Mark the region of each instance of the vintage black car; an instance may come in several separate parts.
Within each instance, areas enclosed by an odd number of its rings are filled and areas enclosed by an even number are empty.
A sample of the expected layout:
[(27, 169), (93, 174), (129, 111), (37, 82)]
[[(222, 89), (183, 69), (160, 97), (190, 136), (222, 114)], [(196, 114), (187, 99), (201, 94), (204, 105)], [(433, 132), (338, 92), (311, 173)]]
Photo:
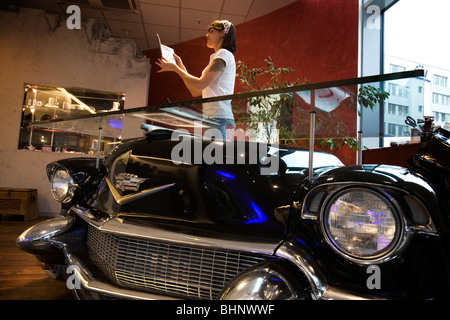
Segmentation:
[[(53, 195), (62, 205), (61, 214), (56, 218), (40, 223), (25, 231), (17, 240), (18, 246), (44, 262), (48, 273), (56, 278), (62, 274), (66, 275), (68, 287), (81, 299), (121, 298), (133, 299), (450, 299), (449, 180), (449, 131), (427, 127), (423, 134), (421, 147), (408, 168), (378, 164), (345, 166), (332, 154), (314, 152), (314, 170), (308, 171), (309, 151), (286, 146), (273, 146), (261, 143), (221, 141), (192, 136), (165, 129), (147, 130), (145, 137), (119, 144), (98, 166), (93, 158), (77, 158), (58, 161), (47, 165), (47, 171)], [(197, 151), (189, 155), (189, 147)], [(182, 158), (174, 161), (174, 154)]]

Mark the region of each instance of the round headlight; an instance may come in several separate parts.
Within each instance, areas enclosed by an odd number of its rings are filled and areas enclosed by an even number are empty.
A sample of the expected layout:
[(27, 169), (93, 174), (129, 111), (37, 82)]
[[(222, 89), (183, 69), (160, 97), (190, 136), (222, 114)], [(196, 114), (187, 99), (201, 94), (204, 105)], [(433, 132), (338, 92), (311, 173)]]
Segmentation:
[(340, 192), (331, 198), (326, 207), (323, 218), (323, 225), (325, 232), (332, 244), (339, 252), (356, 259), (375, 259), (384, 256), (394, 248), (398, 241), (401, 227), (397, 212), (392, 204), (388, 200), (377, 193), (368, 189), (356, 188), (352, 188)]
[(73, 197), (75, 188), (75, 184), (73, 179), (67, 169), (60, 167), (54, 171), (50, 181), (51, 185), (51, 191), (54, 198), (59, 202), (66, 203), (71, 201)]

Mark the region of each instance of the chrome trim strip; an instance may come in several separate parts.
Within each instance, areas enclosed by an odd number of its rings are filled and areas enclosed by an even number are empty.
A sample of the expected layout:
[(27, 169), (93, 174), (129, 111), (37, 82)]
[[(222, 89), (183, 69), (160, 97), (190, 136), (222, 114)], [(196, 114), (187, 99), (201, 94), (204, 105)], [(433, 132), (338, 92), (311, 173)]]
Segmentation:
[[(386, 185), (378, 183), (370, 182), (350, 181), (345, 182), (328, 182), (315, 186), (310, 190), (308, 192), (307, 196), (303, 200), (301, 204), (301, 218), (311, 220), (316, 220), (320, 217), (320, 213), (315, 214), (311, 214), (306, 211), (306, 201), (308, 197), (315, 189), (319, 188), (323, 188), (329, 186), (340, 186), (335, 190), (333, 192), (350, 186), (353, 187), (360, 187), (365, 188), (370, 187), (376, 189), (384, 194), (389, 194), (384, 190), (387, 188), (395, 190), (405, 194), (413, 198), (419, 202), (419, 203), (424, 204), (416, 196), (412, 194), (407, 190), (391, 185)], [(432, 219), (429, 211), (425, 207), (426, 214), (428, 215), (429, 221), (425, 228), (421, 228), (424, 232), (428, 232), (431, 234), (437, 233), (436, 228)], [(436, 193), (428, 185), (426, 186), (422, 184), (424, 188), (433, 193)], [(415, 228), (415, 226), (411, 224), (410, 228)], [(321, 202), (325, 202), (324, 198)], [(429, 231), (426, 228), (431, 229)]]
[(116, 202), (120, 205), (124, 205), (126, 204), (142, 198), (149, 195), (162, 191), (175, 185), (175, 183), (165, 185), (141, 191), (137, 193), (124, 196), (120, 195), (120, 194), (117, 189), (114, 185), (110, 180), (109, 178), (106, 178), (106, 181), (111, 192)]
[(355, 295), (351, 293), (328, 285), (325, 277), (315, 259), (307, 253), (302, 250), (302, 251), (288, 243), (285, 243), (277, 250), (276, 255), (294, 263), (303, 273), (307, 278), (310, 284), (312, 291), (312, 298), (316, 300), (385, 300), (383, 298), (372, 296)]
[(111, 233), (154, 240), (159, 241), (204, 247), (226, 249), (259, 253), (272, 254), (275, 248), (278, 243), (257, 244), (231, 240), (219, 239), (211, 237), (203, 237), (195, 235), (185, 234), (179, 232), (164, 230), (155, 227), (145, 226), (146, 227), (121, 222), (119, 219), (112, 219), (104, 223), (100, 228), (100, 230)]
[(73, 213), (87, 223), (93, 226), (94, 227), (99, 228), (103, 225), (106, 220), (101, 220), (96, 218), (90, 211), (90, 210), (77, 206), (79, 205), (74, 205), (76, 206), (72, 206), (69, 210), (69, 213)]
[(144, 300), (181, 300), (172, 297), (143, 292), (120, 288), (104, 282), (94, 279), (88, 280), (78, 268), (74, 268), (74, 274), (76, 278), (80, 280), (80, 283), (86, 290), (115, 297), (127, 299)]
[(85, 284), (82, 282), (84, 287), (88, 290), (107, 295), (122, 298), (140, 300), (182, 300), (166, 296), (158, 295), (154, 294), (135, 291), (119, 288), (103, 282), (97, 280), (93, 280)]
[[(390, 185), (388, 186), (382, 184), (369, 182), (351, 181), (345, 182), (328, 182), (315, 186), (309, 190), (306, 196), (303, 200), (301, 206), (301, 218), (308, 220), (318, 220), (320, 216), (320, 212), (316, 213), (317, 214), (312, 214), (306, 211), (306, 201), (308, 197), (315, 189), (322, 188), (329, 186), (337, 186), (339, 187), (331, 192), (334, 193), (340, 190), (345, 188), (352, 187), (359, 188), (357, 187), (365, 188), (369, 187), (374, 188), (381, 192), (386, 193), (384, 190), (387, 187), (404, 193), (409, 194), (407, 191), (398, 187)], [(324, 203), (326, 199), (329, 195), (323, 198), (321, 202)]]
[(373, 296), (369, 296), (355, 295), (349, 292), (339, 289), (332, 287), (327, 287), (321, 298), (323, 300), (386, 300), (383, 298), (381, 298)]
[(312, 291), (312, 293), (316, 299), (321, 299), (328, 286), (325, 277), (321, 271), (319, 266), (315, 262), (316, 260), (314, 259), (307, 253), (302, 250), (302, 252), (298, 252), (300, 248), (293, 247), (291, 243), (286, 242), (276, 251), (276, 256), (278, 256), (288, 260), (295, 264), (303, 273), (309, 281)]
[(223, 249), (273, 255), (275, 249), (279, 244), (279, 242), (255, 243), (238, 241), (226, 239), (219, 239), (212, 237), (208, 237), (181, 233), (178, 231), (173, 231), (165, 230), (147, 225), (143, 226), (128, 223), (119, 218), (116, 218), (105, 221), (105, 220), (100, 221), (95, 219), (88, 209), (82, 209), (78, 207), (73, 207), (69, 210), (94, 227), (104, 232), (121, 235), (169, 243), (185, 245), (190, 245), (198, 247)]

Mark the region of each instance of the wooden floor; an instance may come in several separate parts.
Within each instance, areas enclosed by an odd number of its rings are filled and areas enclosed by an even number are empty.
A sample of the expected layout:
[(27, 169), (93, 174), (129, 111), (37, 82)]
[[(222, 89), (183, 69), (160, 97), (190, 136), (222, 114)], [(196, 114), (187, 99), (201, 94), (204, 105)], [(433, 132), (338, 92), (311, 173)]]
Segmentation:
[(16, 238), (24, 231), (31, 226), (41, 221), (47, 220), (49, 218), (40, 218), (25, 223), (22, 216), (5, 215), (1, 215), (0, 222), (0, 300), (73, 300), (74, 296), (70, 290), (68, 290), (64, 281), (51, 279), (41, 268), (41, 262), (37, 260), (34, 256), (23, 251), (18, 248), (15, 243)]

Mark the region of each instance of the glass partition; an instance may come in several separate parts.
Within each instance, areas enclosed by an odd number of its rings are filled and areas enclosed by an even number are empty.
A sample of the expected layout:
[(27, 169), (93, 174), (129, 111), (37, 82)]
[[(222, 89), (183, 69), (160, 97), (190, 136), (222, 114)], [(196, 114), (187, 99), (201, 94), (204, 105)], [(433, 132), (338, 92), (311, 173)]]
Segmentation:
[[(206, 136), (209, 129), (213, 129), (217, 123), (202, 117), (202, 104), (223, 100), (231, 100), (237, 128), (227, 130), (227, 139), (259, 141), (275, 144), (285, 144), (294, 145), (306, 149), (310, 148), (310, 141), (314, 141), (314, 149), (334, 153), (340, 157), (347, 158), (343, 163), (350, 164), (355, 162), (357, 148), (370, 147), (370, 139), (390, 139), (394, 137), (411, 138), (411, 129), (405, 122), (408, 116), (416, 121), (422, 117), (420, 86), (423, 70), (410, 71), (377, 76), (342, 80), (324, 83), (308, 84), (279, 89), (249, 92), (221, 97), (203, 99), (94, 114), (77, 115), (69, 118), (32, 122), (30, 126), (55, 132), (74, 132), (93, 136), (104, 145), (113, 146), (121, 141), (121, 137), (125, 135), (127, 120), (134, 124), (145, 125), (142, 136), (145, 132), (160, 128), (175, 130), (200, 136)], [(387, 112), (384, 116), (386, 121), (385, 132), (378, 135), (366, 136), (364, 140), (358, 139), (358, 132), (364, 132), (359, 116), (362, 108), (370, 110), (374, 104), (382, 102)], [(98, 156), (111, 148), (102, 148)], [(314, 127), (309, 126), (314, 120)]]

